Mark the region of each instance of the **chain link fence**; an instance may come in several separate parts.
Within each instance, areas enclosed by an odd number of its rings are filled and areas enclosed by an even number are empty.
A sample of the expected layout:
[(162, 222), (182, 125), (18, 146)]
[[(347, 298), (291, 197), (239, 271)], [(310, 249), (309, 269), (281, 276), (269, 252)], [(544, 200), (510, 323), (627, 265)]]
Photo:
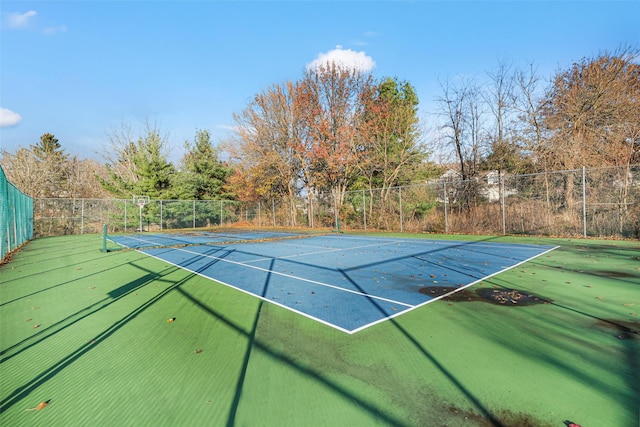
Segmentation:
[(65, 199), (36, 199), (35, 206), (35, 236), (86, 233), (100, 233), (105, 223), (109, 232), (152, 231), (203, 228), (239, 224), (249, 227), (296, 227), (405, 232), (493, 234), (519, 234), (523, 235), (640, 238), (640, 166), (584, 169), (525, 175), (509, 175), (491, 172), (481, 178), (465, 181), (457, 179), (453, 172), (440, 179), (419, 184), (387, 189), (362, 190), (347, 192), (342, 200), (337, 200), (332, 193), (315, 194), (295, 199), (272, 199), (251, 203), (222, 200), (151, 200), (147, 206), (139, 207), (131, 200)]

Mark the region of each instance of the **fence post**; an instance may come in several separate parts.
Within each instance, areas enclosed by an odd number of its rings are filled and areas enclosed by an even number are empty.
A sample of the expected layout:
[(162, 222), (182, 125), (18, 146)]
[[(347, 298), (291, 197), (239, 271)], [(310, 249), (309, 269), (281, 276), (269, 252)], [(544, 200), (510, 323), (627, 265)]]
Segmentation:
[(448, 197), (446, 185), (446, 180), (443, 180), (444, 204), (444, 211), (445, 229), (445, 233), (448, 233), (448, 224), (447, 209)]
[(310, 198), (308, 195), (309, 205), (309, 211), (310, 215), (311, 228), (314, 228), (314, 223), (315, 225), (314, 218), (314, 198), (312, 194)]
[(402, 195), (402, 187), (398, 187), (399, 195), (399, 199), (400, 219), (400, 232), (403, 232), (403, 222)]
[(333, 193), (334, 199), (334, 209), (335, 223), (335, 227), (338, 231), (339, 229), (339, 217), (337, 201), (337, 190), (334, 189)]
[(84, 234), (84, 203), (85, 199), (81, 199), (81, 233), (79, 234)]
[(163, 228), (163, 200), (161, 200), (159, 201), (160, 205), (160, 229), (162, 232)]
[(124, 203), (125, 203), (124, 210), (124, 231), (126, 234), (127, 230), (127, 201), (125, 198)]
[(291, 227), (294, 227), (295, 225), (295, 214), (294, 209), (295, 211), (294, 202), (292, 198), (290, 198), (290, 223)]
[(500, 171), (500, 175), (501, 203), (502, 217), (502, 221), (503, 235), (506, 235), (506, 221), (505, 200), (505, 194), (504, 175), (502, 171)]
[(258, 224), (260, 228), (261, 226), (261, 202), (259, 199), (258, 204)]
[(364, 230), (368, 229), (367, 228), (366, 213), (366, 204), (365, 191), (363, 188), (362, 192), (363, 208), (363, 214)]
[(584, 165), (582, 168), (582, 187), (583, 217), (583, 237), (585, 238), (587, 237), (586, 208), (586, 177), (585, 179), (586, 171)]
[(273, 197), (272, 199), (272, 209), (273, 219), (273, 223), (274, 229), (276, 226), (276, 218), (275, 205), (275, 201)]
[(192, 202), (192, 211), (193, 217), (192, 224), (192, 228), (196, 229), (196, 202), (194, 199)]
[(18, 222), (17, 209), (15, 202), (12, 207), (12, 212), (11, 216), (13, 224), (13, 233), (14, 237), (13, 242), (15, 246), (12, 248), (10, 244), (9, 246), (9, 250), (12, 250), (16, 248), (20, 245), (20, 241), (18, 238), (17, 230), (18, 226)]

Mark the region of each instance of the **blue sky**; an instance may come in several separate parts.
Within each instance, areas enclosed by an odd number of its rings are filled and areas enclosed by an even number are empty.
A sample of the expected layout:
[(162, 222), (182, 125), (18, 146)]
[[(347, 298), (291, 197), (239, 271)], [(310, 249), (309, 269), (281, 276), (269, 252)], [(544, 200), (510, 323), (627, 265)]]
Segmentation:
[(110, 136), (125, 124), (142, 136), (145, 122), (156, 124), (170, 142), (170, 158), (176, 162), (182, 156), (184, 140), (192, 141), (197, 129), (209, 129), (215, 141), (225, 139), (234, 123), (231, 115), (241, 112), (254, 95), (277, 83), (300, 79), (305, 67), (324, 54), (363, 58), (376, 78), (390, 76), (409, 81), (417, 90), (422, 115), (426, 117), (439, 93), (439, 82), (462, 75), (481, 78), (505, 59), (522, 68), (533, 62), (544, 79), (582, 58), (616, 50), (623, 44), (640, 47), (640, 1), (497, 1), (258, 1), (2, 1), (0, 8), (0, 147), (10, 152), (36, 143), (46, 131), (56, 136), (68, 154), (101, 160)]

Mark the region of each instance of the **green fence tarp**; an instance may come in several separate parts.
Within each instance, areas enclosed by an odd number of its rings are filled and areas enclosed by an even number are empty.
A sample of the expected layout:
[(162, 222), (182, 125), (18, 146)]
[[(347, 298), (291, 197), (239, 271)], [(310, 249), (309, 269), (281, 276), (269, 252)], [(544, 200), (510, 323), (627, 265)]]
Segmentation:
[(0, 166), (0, 259), (4, 259), (5, 255), (33, 237), (33, 199), (20, 191), (13, 184), (8, 181), (2, 168)]

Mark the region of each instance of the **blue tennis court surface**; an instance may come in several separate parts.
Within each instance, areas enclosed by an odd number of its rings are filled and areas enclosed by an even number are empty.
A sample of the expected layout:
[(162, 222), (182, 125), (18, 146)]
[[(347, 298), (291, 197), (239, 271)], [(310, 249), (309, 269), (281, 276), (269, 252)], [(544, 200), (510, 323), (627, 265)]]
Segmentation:
[[(482, 242), (469, 242), (342, 235), (327, 235), (269, 241), (256, 241), (269, 238), (287, 237), (287, 233), (272, 233), (268, 236), (255, 234), (222, 235), (216, 234), (191, 236), (170, 234), (160, 235), (151, 234), (132, 237), (118, 236), (109, 239), (123, 246), (137, 248), (144, 253), (197, 274), (214, 280), (288, 309), (348, 333), (353, 333), (436, 300), (555, 249), (551, 246)], [(177, 247), (151, 247), (170, 244)]]

